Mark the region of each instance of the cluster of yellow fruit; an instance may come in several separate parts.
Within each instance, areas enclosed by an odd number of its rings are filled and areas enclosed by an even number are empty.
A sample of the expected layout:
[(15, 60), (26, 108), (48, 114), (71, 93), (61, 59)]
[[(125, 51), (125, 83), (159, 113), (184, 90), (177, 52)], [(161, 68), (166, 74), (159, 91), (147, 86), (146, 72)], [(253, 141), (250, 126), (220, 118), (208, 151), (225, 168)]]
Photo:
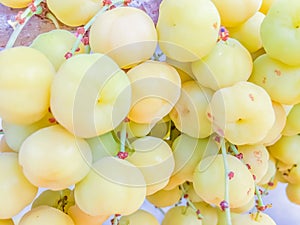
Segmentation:
[[(121, 225), (160, 224), (154, 216), (140, 209), (145, 199), (157, 207), (171, 207), (165, 215), (161, 225), (224, 225), (250, 224), (272, 225), (276, 224), (264, 211), (268, 206), (262, 202), (263, 188), (274, 188), (277, 181), (288, 182), (287, 194), (291, 201), (300, 204), (300, 159), (297, 154), (300, 126), (299, 112), (300, 102), (300, 45), (297, 41), (300, 23), (300, 2), (296, 0), (287, 1), (237, 0), (191, 0), (187, 1), (161, 0), (157, 24), (144, 11), (130, 6), (131, 2), (126, 0), (63, 0), (46, 0), (49, 9), (60, 22), (77, 29), (76, 35), (66, 30), (57, 29), (39, 35), (30, 46), (12, 47), (11, 41), (0, 54), (0, 112), (4, 134), (1, 141), (0, 168), (0, 224), (10, 225), (15, 223), (11, 219), (32, 203), (32, 208), (21, 218), (19, 225), (51, 224), (64, 225), (100, 225), (113, 216), (112, 223)], [(26, 16), (18, 15), (16, 27), (22, 27), (42, 0), (30, 1), (0, 0), (2, 4), (16, 8), (21, 8), (29, 5)], [(39, 187), (47, 190), (37, 195)]]

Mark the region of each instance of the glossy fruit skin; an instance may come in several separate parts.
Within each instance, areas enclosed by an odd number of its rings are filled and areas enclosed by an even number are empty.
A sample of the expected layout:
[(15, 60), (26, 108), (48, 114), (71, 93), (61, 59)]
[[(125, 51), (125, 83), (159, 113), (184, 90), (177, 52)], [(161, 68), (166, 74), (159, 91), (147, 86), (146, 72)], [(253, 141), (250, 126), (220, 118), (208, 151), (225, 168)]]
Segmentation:
[(264, 20), (261, 25), (261, 36), (264, 48), (269, 56), (273, 58), (278, 60), (287, 65), (294, 66), (300, 66), (300, 60), (299, 27), (300, 25), (299, 20), (300, 2), (296, 0), (291, 0), (287, 5), (285, 0), (279, 0), (273, 2)]
[(198, 218), (195, 212), (190, 207), (182, 206), (177, 206), (168, 210), (168, 212), (166, 213), (161, 225), (202, 225), (202, 221), (198, 219)]
[(190, 62), (198, 60), (208, 54), (215, 45), (218, 38), (218, 34), (220, 25), (220, 16), (215, 6), (211, 1), (203, 0), (194, 0), (186, 1), (183, 7), (182, 1), (172, 0), (164, 0), (160, 6), (160, 12), (157, 25), (158, 38), (160, 47), (166, 56), (181, 62)]
[(118, 7), (113, 10), (109, 10), (97, 17), (90, 30), (90, 41), (91, 51), (106, 54), (114, 60), (122, 68), (129, 68), (151, 58), (155, 51), (157, 46), (157, 33), (153, 22), (149, 16), (143, 11), (139, 9), (131, 7)]
[(24, 8), (29, 5), (32, 1), (33, 0), (1, 0), (0, 3), (8, 7), (15, 8)]
[(8, 122), (18, 124), (29, 124), (37, 121), (44, 117), (48, 111), (49, 105), (51, 83), (55, 73), (54, 67), (44, 54), (36, 50), (29, 47), (20, 46), (4, 50), (0, 52), (0, 63), (1, 67), (0, 74), (0, 99), (1, 103), (0, 110), (0, 115), (2, 119)]
[(85, 25), (97, 12), (99, 10), (103, 7), (100, 0), (66, 0), (62, 1), (58, 0), (47, 0), (47, 4), (52, 13), (63, 23), (69, 26), (75, 27), (78, 26)]
[(98, 53), (92, 54), (80, 54), (72, 57), (65, 62), (59, 69), (52, 83), (51, 90), (51, 96), (50, 100), (51, 110), (56, 120), (70, 132), (79, 137), (85, 138), (89, 138), (97, 136), (113, 130), (122, 122), (129, 112), (131, 101), (131, 89), (130, 82), (124, 71), (120, 69), (118, 65), (108, 56)]
[[(65, 54), (72, 49), (73, 45), (74, 45), (76, 40), (76, 36), (72, 33), (69, 31), (62, 29), (56, 29), (40, 34), (34, 39), (30, 46), (30, 47), (38, 50), (44, 53), (48, 58), (54, 66), (56, 71), (58, 70), (62, 63), (66, 61)], [(74, 53), (78, 54), (83, 53), (84, 51), (84, 46), (81, 42), (78, 48), (79, 50)]]
[(21, 212), (23, 209), (25, 207), (32, 202), (35, 197), (37, 193), (38, 189), (37, 187), (30, 183), (23, 173), (22, 168), (18, 163), (18, 154), (13, 152), (6, 152), (0, 154), (0, 188), (1, 190), (0, 195), (1, 199), (0, 208), (0, 219), (7, 219), (11, 218)]

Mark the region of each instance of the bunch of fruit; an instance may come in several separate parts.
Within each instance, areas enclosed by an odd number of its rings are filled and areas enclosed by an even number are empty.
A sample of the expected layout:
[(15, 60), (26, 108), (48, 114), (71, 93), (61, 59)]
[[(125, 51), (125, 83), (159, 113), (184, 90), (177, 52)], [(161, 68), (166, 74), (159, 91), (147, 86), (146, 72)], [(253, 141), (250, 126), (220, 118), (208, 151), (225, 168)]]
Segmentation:
[[(3, 134), (0, 147), (0, 225), (14, 225), (13, 217), (19, 214), (26, 206), (31, 205), (31, 209), (19, 221), (18, 225), (98, 225), (110, 221), (114, 225), (158, 225), (158, 220), (149, 212), (141, 209), (143, 202), (148, 201), (159, 209), (168, 207), (161, 225), (275, 225), (274, 221), (265, 212), (271, 205), (263, 203), (263, 196), (279, 182), (288, 182), (287, 195), (292, 202), (300, 204), (300, 157), (297, 151), (300, 141), (300, 46), (298, 39), (300, 26), (300, 0), (290, 0), (288, 4), (283, 0), (191, 0), (187, 1), (169, 0), (156, 1), (104, 0), (0, 0), (3, 5), (14, 8), (27, 8), (16, 15), (15, 21), (8, 21), (14, 29), (4, 50), (0, 51), (0, 116), (2, 120)], [(29, 46), (13, 46), (30, 17), (46, 12), (58, 28), (38, 35)], [(69, 30), (59, 29), (59, 23), (68, 26)]]

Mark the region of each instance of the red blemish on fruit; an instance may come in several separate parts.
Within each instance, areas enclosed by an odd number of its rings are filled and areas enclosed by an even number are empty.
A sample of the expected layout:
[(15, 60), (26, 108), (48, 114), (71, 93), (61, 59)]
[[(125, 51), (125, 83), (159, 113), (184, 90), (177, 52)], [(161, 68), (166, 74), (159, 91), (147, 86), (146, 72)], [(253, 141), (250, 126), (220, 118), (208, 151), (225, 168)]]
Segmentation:
[(117, 153), (118, 158), (122, 159), (126, 159), (128, 156), (128, 152), (118, 152), (118, 155)]
[(262, 81), (263, 84), (265, 84), (267, 79), (265, 76)]
[(211, 113), (208, 112), (207, 114), (208, 118), (212, 118), (212, 117)]
[(130, 119), (127, 117), (125, 117), (124, 122), (126, 123), (130, 122)]
[(221, 26), (219, 32), (219, 40), (226, 41), (227, 41), (227, 40), (229, 37), (229, 31), (223, 26)]
[(282, 74), (282, 73), (279, 69), (275, 69), (274, 71), (277, 76), (281, 76)]
[(103, 0), (102, 4), (103, 2), (103, 6), (107, 5), (111, 5), (112, 3), (112, 1), (110, 0)]
[(231, 171), (228, 173), (229, 180), (230, 180), (234, 178), (234, 173), (235, 172)]
[(256, 176), (254, 174), (252, 175), (254, 180), (256, 180)]
[(79, 52), (80, 50), (79, 46), (75, 51), (75, 52)]
[(188, 194), (184, 194), (183, 198), (184, 197), (186, 200), (188, 198)]
[(198, 209), (197, 208), (196, 214), (199, 215), (201, 214), (201, 211)]
[(246, 164), (247, 167), (250, 171), (251, 167), (250, 164)]
[(68, 59), (72, 57), (74, 55), (70, 52), (68, 52), (63, 56), (67, 59)]
[(259, 150), (257, 150), (253, 152), (253, 154), (257, 161), (258, 162), (262, 164), (263, 162), (261, 158), (262, 158), (262, 152)]
[(131, 0), (124, 0), (123, 4), (125, 5), (123, 6), (128, 6), (131, 2)]
[(252, 101), (254, 101), (254, 98), (253, 93), (252, 95), (250, 92), (249, 97), (251, 100)]
[[(247, 196), (248, 195), (251, 193), (252, 189), (250, 187), (247, 192)], [(254, 193), (255, 195), (255, 192)]]
[(23, 11), (19, 11), (15, 18), (16, 20), (20, 25), (24, 23), (25, 22), (25, 18), (22, 18)]
[(115, 214), (115, 217), (117, 217), (121, 216), (121, 214)]
[(225, 209), (229, 208), (229, 205), (227, 201), (223, 200), (220, 204), (220, 207), (222, 211), (225, 211)]

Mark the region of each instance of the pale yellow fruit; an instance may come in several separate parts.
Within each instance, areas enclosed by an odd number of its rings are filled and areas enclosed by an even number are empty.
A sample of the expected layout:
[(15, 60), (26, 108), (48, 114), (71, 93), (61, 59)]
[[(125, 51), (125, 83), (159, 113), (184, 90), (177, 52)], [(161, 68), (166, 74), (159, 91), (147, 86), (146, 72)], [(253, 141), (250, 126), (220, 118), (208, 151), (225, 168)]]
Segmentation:
[(196, 79), (200, 84), (204, 86), (212, 89), (217, 90), (221, 88), (230, 86), (240, 81), (246, 81), (250, 77), (252, 70), (252, 65), (253, 65), (251, 56), (247, 49), (237, 40), (232, 38), (228, 38), (227, 42), (219, 41), (209, 54), (201, 59), (192, 63), (192, 70), (194, 75)]
[(20, 47), (16, 47), (4, 50), (0, 52), (0, 63), (1, 67), (0, 74), (0, 99), (1, 103), (0, 108), (0, 117), (7, 122), (18, 124), (29, 124), (40, 120), (48, 111), (49, 106), (50, 90), (51, 83), (54, 77), (55, 71), (53, 66), (45, 55), (37, 50), (27, 47), (22, 46)]
[(32, 209), (25, 214), (23, 216), (18, 224), (19, 225), (42, 225), (40, 224), (47, 225), (54, 225), (52, 224), (59, 225), (75, 225), (73, 221), (70, 216), (59, 210), (55, 208), (48, 206), (39, 206), (39, 207)]
[[(69, 31), (62, 29), (55, 29), (53, 30), (39, 34), (33, 41), (30, 46), (30, 47), (38, 50), (45, 54), (47, 57), (51, 62), (55, 68), (57, 70), (58, 70), (62, 63), (66, 61), (65, 54), (71, 50), (76, 41), (76, 36), (72, 33)], [(79, 50), (75, 52), (76, 54), (83, 53), (84, 51), (84, 46), (81, 42), (78, 46)]]
[(147, 225), (158, 225), (160, 224), (154, 215), (144, 210), (140, 209), (141, 210), (138, 210), (132, 214), (125, 216), (123, 216), (120, 218), (119, 225), (142, 225), (140, 224)]
[(69, 26), (76, 26), (85, 25), (102, 7), (101, 1), (99, 0), (66, 0), (62, 1), (58, 0), (47, 0), (47, 4), (52, 13), (63, 23)]
[(212, 0), (213, 4), (214, 3), (218, 10), (220, 14), (222, 25), (226, 26), (227, 27), (233, 27), (238, 25), (244, 22), (256, 13), (259, 9), (262, 3), (262, 0), (246, 0), (242, 1), (238, 0)]
[(261, 24), (264, 19), (265, 15), (264, 14), (260, 12), (256, 12), (256, 13), (243, 23), (237, 26), (228, 29), (229, 31), (230, 37), (237, 39), (247, 50), (251, 53), (255, 52), (261, 48), (262, 48), (262, 42), (260, 34), (260, 30)]
[(123, 68), (127, 68), (151, 58), (155, 51), (157, 44), (157, 34), (153, 20), (145, 12), (140, 9), (129, 7), (117, 7), (116, 9), (107, 11), (97, 17), (90, 30), (90, 41), (91, 51), (106, 54), (110, 57), (115, 60), (118, 65)]
[(268, 169), (264, 176), (262, 178), (258, 183), (258, 185), (262, 185), (267, 184), (275, 177), (276, 173), (276, 160), (271, 156), (270, 155), (268, 162)]
[(2, 123), (3, 130), (4, 130), (7, 143), (14, 151), (18, 152), (22, 144), (27, 137), (36, 131), (42, 128), (54, 125), (56, 125), (56, 122), (51, 113), (47, 113), (43, 118), (33, 123), (25, 125), (15, 124), (7, 122), (3, 120)]
[(160, 120), (169, 113), (179, 99), (181, 84), (180, 77), (175, 68), (164, 62), (154, 61), (149, 60), (134, 67), (127, 72), (128, 77), (131, 83), (132, 93), (131, 109), (128, 115), (129, 119), (137, 123), (155, 123)]
[(260, 181), (266, 173), (268, 169), (269, 152), (268, 151), (264, 145), (260, 144), (261, 145), (248, 145), (238, 146), (238, 151), (243, 154), (243, 161), (251, 167), (249, 170), (252, 174), (254, 176), (255, 180), (256, 183), (260, 182)]
[(218, 217), (217, 209), (208, 204), (204, 202), (197, 202), (199, 203), (194, 203), (194, 206), (198, 209), (200, 210), (201, 214), (203, 217), (202, 221), (202, 225), (217, 225)]
[[(200, 162), (195, 169), (193, 180), (193, 183), (195, 191), (204, 201), (210, 204), (218, 205), (224, 200), (225, 186), (219, 184), (224, 184), (225, 180), (224, 167), (223, 159), (221, 153), (215, 156), (211, 156), (207, 157), (200, 161)], [(227, 155), (228, 169), (234, 173), (234, 177), (229, 181), (229, 191), (230, 207), (235, 208), (240, 207), (248, 203), (254, 196), (254, 190), (255, 186), (254, 181), (252, 175), (246, 166), (240, 160), (235, 157), (231, 155)]]
[(82, 211), (92, 216), (107, 215), (119, 214), (124, 215), (131, 214), (140, 208), (143, 203), (146, 196), (146, 183), (142, 173), (138, 168), (128, 161), (112, 157), (103, 157), (94, 163), (90, 172), (85, 178), (75, 185), (74, 194), (76, 203)]
[(185, 189), (186, 193), (187, 194), (190, 201), (194, 203), (203, 202), (203, 199), (195, 192), (194, 188), (193, 183), (189, 182), (188, 183), (184, 183), (183, 185)]
[(237, 145), (254, 144), (260, 141), (265, 137), (272, 127), (275, 121), (275, 115), (270, 97), (263, 88), (250, 82), (242, 82), (237, 83), (232, 86), (220, 89), (214, 93), (207, 111), (207, 116), (212, 122), (214, 131), (220, 135), (223, 136), (230, 142)]
[(62, 190), (76, 183), (85, 177), (89, 171), (92, 161), (92, 154), (89, 145), (84, 139), (77, 138), (59, 125), (55, 125), (49, 127), (43, 128), (30, 135), (23, 143), (19, 151), (19, 162), (23, 169), (24, 174), (30, 182), (39, 187), (48, 188), (54, 190)]
[(293, 105), (287, 116), (286, 123), (284, 128), (282, 132), (283, 135), (290, 136), (295, 135), (299, 133), (300, 133), (300, 103)]
[(39, 189), (29, 182), (24, 175), (21, 167), (18, 163), (18, 153), (7, 152), (5, 153), (0, 153), (0, 199), (1, 197), (0, 206), (0, 219), (7, 219), (11, 218), (19, 213), (29, 204), (30, 204), (36, 195), (38, 190)]
[(105, 216), (99, 215), (101, 216), (92, 216), (87, 214), (80, 209), (77, 205), (73, 205), (68, 209), (68, 213), (66, 213), (70, 216), (74, 223), (74, 225), (98, 225), (104, 223), (109, 217), (109, 215)]
[(264, 88), (268, 93), (273, 101), (278, 102), (282, 104), (288, 105), (292, 105), (296, 104), (300, 102), (300, 66), (290, 66), (283, 63), (275, 59), (273, 59), (267, 54), (263, 54), (254, 61), (252, 74), (248, 80)]
[(183, 133), (187, 134), (192, 137), (199, 138), (203, 138), (207, 137), (212, 133), (212, 129), (211, 122), (207, 119), (206, 115), (206, 111), (213, 94), (212, 90), (201, 85), (196, 81), (188, 81), (182, 84), (181, 92), (179, 100), (176, 103), (174, 107), (170, 112), (169, 115), (171, 119), (174, 123), (177, 129)]
[(300, 185), (299, 183), (295, 184), (291, 184), (289, 183), (286, 187), (286, 194), (289, 200), (294, 203), (298, 205), (300, 205)]
[(120, 124), (129, 112), (131, 97), (131, 93), (130, 82), (126, 75), (113, 60), (106, 56), (98, 53), (92, 54), (81, 54), (74, 56), (66, 61), (59, 69), (53, 81), (51, 89), (51, 110), (56, 120), (70, 132), (80, 137), (89, 138), (103, 134), (112, 130)]
[(219, 149), (216, 143), (208, 139), (210, 138), (201, 139), (193, 138), (185, 134), (182, 134), (174, 140), (172, 145), (173, 153), (175, 161), (175, 167), (172, 175), (168, 184), (165, 188), (167, 190), (172, 189), (177, 186), (187, 181), (192, 182), (193, 180), (193, 174), (196, 167), (199, 162), (205, 157), (211, 154), (217, 153)]
[(273, 145), (272, 146), (268, 146), (268, 149), (271, 155), (275, 158), (279, 160), (283, 163), (289, 167), (300, 162), (300, 157), (298, 145), (300, 144), (300, 136), (298, 135), (294, 135), (292, 136), (283, 136)]
[(1, 0), (0, 3), (8, 7), (15, 8), (24, 8), (29, 5), (32, 1), (33, 0)]
[(248, 212), (255, 207), (255, 200), (256, 200), (254, 196), (249, 202), (242, 206), (235, 208), (231, 208), (231, 210), (230, 208), (231, 212), (236, 213), (243, 213)]
[(190, 62), (198, 60), (209, 53), (215, 45), (218, 38), (220, 23), (220, 18), (219, 13), (215, 6), (211, 1), (203, 0), (190, 0), (185, 2), (183, 11), (182, 2), (175, 0), (164, 0), (160, 5), (158, 21), (156, 26), (158, 34), (159, 45), (164, 54), (168, 57), (181, 62)]
[(161, 225), (203, 225), (202, 220), (200, 220), (195, 212), (192, 208), (184, 206), (175, 206), (177, 207), (170, 208), (165, 215), (164, 219), (162, 221)]
[(285, 64), (293, 66), (300, 66), (300, 38), (299, 33), (300, 19), (299, 15), (300, 7), (300, 1), (296, 0), (289, 0), (288, 5), (286, 0), (278, 0), (274, 1), (261, 25), (261, 37), (263, 44), (263, 46), (269, 56), (280, 61)]
[(150, 195), (160, 190), (166, 186), (173, 171), (175, 166), (175, 161), (173, 156), (171, 147), (163, 140), (160, 138), (150, 136), (146, 136), (137, 139), (131, 143), (131, 147), (136, 151), (126, 159), (138, 168), (139, 168), (143, 175), (145, 179), (147, 186), (147, 195)]
[(165, 190), (163, 189), (158, 191), (151, 195), (148, 195), (146, 198), (150, 203), (157, 207), (163, 208), (166, 207), (174, 205), (178, 202), (182, 196), (182, 192), (178, 186), (177, 186), (174, 188), (169, 190)]
[(282, 134), (284, 134), (283, 130), (286, 125), (287, 118), (285, 110), (282, 104), (276, 102), (272, 102), (273, 110), (274, 108), (275, 117), (275, 121), (273, 125), (273, 126), (268, 133), (260, 143), (265, 144), (263, 145), (268, 146), (272, 145), (281, 138)]
[(262, 212), (260, 212), (258, 216), (255, 211), (252, 213), (243, 214), (239, 214), (233, 217), (232, 221), (232, 225), (241, 225), (239, 224), (248, 225), (276, 225), (276, 224), (272, 218), (268, 215)]

